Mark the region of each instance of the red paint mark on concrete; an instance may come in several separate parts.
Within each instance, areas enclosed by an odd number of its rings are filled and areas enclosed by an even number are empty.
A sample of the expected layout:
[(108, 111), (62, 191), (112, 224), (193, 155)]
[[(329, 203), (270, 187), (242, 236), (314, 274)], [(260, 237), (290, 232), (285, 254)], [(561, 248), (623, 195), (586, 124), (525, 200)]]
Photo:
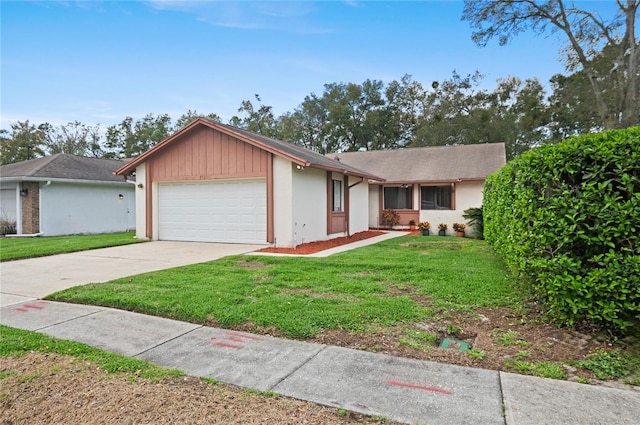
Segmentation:
[(263, 339), (256, 336), (248, 334), (245, 334), (229, 331), (224, 332), (228, 335), (229, 339), (235, 340), (236, 339), (247, 339), (255, 341), (260, 341)]
[(29, 309), (37, 309), (39, 310), (44, 308), (44, 306), (29, 304), (24, 304), (23, 307)]
[(447, 395), (453, 395), (453, 393), (447, 390), (442, 389), (434, 387), (420, 385), (418, 384), (407, 383), (393, 380), (385, 380), (390, 385), (403, 387), (423, 390), (435, 392)]
[(242, 349), (243, 347), (241, 346), (228, 343), (220, 341), (215, 341), (215, 339), (212, 339), (212, 344), (217, 346), (229, 348), (238, 349)]
[(27, 312), (31, 310), (39, 310), (44, 309), (46, 304), (48, 304), (48, 302), (43, 301), (39, 301), (34, 304), (24, 304), (20, 307), (15, 309), (15, 311), (23, 312)]

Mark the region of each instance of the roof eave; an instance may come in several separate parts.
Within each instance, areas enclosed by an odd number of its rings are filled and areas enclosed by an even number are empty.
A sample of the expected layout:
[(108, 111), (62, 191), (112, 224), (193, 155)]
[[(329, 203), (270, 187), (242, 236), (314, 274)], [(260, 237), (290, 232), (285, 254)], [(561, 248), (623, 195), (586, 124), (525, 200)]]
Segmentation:
[(450, 179), (428, 180), (382, 180), (386, 184), (392, 185), (405, 184), (438, 184), (457, 183), (469, 181), (482, 181), (486, 180), (486, 177), (475, 177), (471, 178), (460, 178)]
[(110, 180), (101, 180), (79, 179), (64, 178), (44, 177), (18, 176), (13, 176), (11, 177), (0, 177), (0, 182), (20, 182), (24, 181), (31, 182), (47, 182), (70, 183), (102, 184), (118, 185), (131, 184), (124, 180), (120, 181)]

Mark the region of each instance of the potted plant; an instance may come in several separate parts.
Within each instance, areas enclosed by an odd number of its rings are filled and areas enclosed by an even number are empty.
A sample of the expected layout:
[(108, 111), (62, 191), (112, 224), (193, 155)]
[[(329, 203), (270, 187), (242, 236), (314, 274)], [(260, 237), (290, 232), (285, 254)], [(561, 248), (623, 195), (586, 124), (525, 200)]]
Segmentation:
[(453, 223), (453, 228), (456, 233), (456, 236), (460, 237), (464, 237), (465, 235), (465, 230), (466, 226), (465, 224), (457, 223)]
[(415, 230), (416, 226), (416, 224), (415, 220), (410, 220), (409, 223), (410, 230)]
[(418, 226), (421, 231), (422, 236), (429, 236), (429, 232), (430, 224), (428, 221), (424, 221), (419, 223)]
[(441, 223), (438, 225), (439, 233), (438, 231), (439, 236), (446, 236), (447, 224), (443, 223)]
[(391, 209), (387, 209), (382, 211), (382, 224), (386, 226), (390, 229), (391, 229), (396, 225), (399, 223), (400, 219), (399, 215), (396, 210)]

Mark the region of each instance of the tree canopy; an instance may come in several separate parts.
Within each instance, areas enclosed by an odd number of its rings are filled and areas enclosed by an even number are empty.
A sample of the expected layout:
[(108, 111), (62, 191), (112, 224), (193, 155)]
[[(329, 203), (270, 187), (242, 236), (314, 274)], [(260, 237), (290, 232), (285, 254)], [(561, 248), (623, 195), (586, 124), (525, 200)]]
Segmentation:
[[(506, 76), (498, 80), (493, 90), (480, 88), (484, 76), (478, 71), (464, 76), (453, 70), (451, 78), (422, 84), (408, 75), (388, 83), (368, 79), (361, 83), (337, 82), (325, 84), (322, 94), (309, 93), (295, 109), (277, 116), (272, 107), (256, 94), (253, 100), (242, 100), (237, 112), (227, 123), (237, 127), (297, 144), (323, 154), (345, 151), (393, 149), (407, 147), (501, 142), (506, 144), (508, 160), (539, 144), (560, 140), (572, 135), (608, 128), (624, 128), (640, 124), (640, 71), (638, 63), (639, 44), (634, 32), (640, 0), (616, 0), (617, 14), (606, 21), (594, 11), (560, 0), (535, 1), (466, 0), (463, 16), (474, 29), (472, 38), (481, 47), (495, 37), (502, 46), (522, 32), (531, 31), (537, 34), (559, 33), (565, 37), (567, 45), (563, 52), (567, 74), (554, 75), (549, 82), (550, 94), (539, 80)], [(149, 114), (139, 119), (128, 117), (102, 132), (98, 126), (89, 126), (76, 121), (55, 127), (47, 123), (35, 125), (25, 121), (12, 124), (11, 131), (0, 131), (0, 156), (3, 164), (55, 153), (73, 153), (78, 155), (120, 158), (137, 156), (198, 117), (222, 123), (220, 115), (189, 110), (174, 122), (168, 114)]]
[(640, 0), (615, 0), (619, 10), (608, 22), (595, 11), (576, 7), (574, 3), (561, 0), (538, 1), (534, 0), (508, 1), (492, 0), (465, 0), (463, 19), (468, 20), (475, 30), (471, 38), (480, 46), (485, 46), (493, 38), (498, 38), (499, 44), (504, 45), (521, 32), (532, 31), (537, 34), (560, 33), (565, 37), (567, 45), (563, 50), (566, 69), (570, 72), (580, 71), (590, 86), (600, 126), (607, 128), (626, 128), (640, 123), (640, 72), (638, 60), (640, 45), (635, 35), (635, 28)]

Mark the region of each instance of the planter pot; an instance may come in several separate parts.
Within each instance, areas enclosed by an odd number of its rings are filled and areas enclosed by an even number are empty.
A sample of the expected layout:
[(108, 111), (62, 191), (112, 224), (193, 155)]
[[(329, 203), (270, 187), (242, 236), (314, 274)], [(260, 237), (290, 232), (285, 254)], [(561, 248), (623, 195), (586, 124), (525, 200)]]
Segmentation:
[(430, 235), (429, 229), (422, 229), (421, 232), (422, 236), (429, 236), (429, 233)]
[(446, 236), (446, 230), (439, 230), (438, 235), (441, 236)]
[(463, 231), (457, 231), (456, 234), (457, 237), (463, 237), (465, 236), (465, 232)]

